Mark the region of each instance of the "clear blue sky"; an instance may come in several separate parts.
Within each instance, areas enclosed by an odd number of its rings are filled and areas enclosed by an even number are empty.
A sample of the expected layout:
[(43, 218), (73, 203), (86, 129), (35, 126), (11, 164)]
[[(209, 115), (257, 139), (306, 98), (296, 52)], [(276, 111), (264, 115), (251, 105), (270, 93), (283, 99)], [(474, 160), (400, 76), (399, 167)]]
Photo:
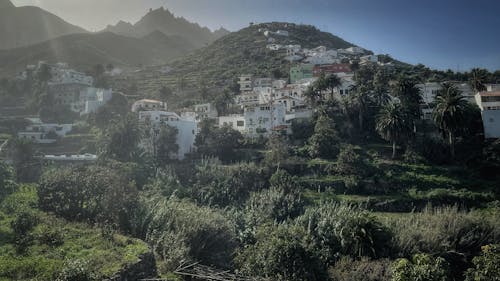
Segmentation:
[(312, 24), (324, 31), (328, 31), (349, 41), (378, 53), (387, 53), (398, 59), (411, 63), (422, 63), (434, 68), (459, 70), (463, 71), (477, 66), (493, 70), (500, 69), (500, 0), (125, 0), (12, 0), (17, 5), (37, 5), (54, 13), (73, 23), (91, 30), (98, 30), (121, 19), (126, 21), (135, 22), (151, 8), (164, 6), (176, 14), (213, 29), (222, 26), (234, 31), (246, 26), (251, 22), (283, 21)]

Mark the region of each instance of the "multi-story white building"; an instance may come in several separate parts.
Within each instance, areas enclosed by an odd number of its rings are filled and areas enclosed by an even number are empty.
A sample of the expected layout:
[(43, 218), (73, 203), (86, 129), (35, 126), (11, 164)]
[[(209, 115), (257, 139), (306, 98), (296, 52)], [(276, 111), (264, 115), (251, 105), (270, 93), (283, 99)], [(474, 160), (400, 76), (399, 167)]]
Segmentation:
[(475, 99), (477, 104), (481, 110), (483, 122), (485, 138), (500, 138), (500, 91), (494, 91), (490, 92), (483, 92), (476, 94)]
[[(178, 131), (176, 142), (179, 147), (178, 153), (176, 154), (176, 158), (181, 160), (185, 158), (187, 154), (191, 153), (195, 151), (195, 140), (197, 132), (197, 125), (196, 121), (183, 119), (174, 112), (160, 111), (139, 111), (139, 119), (142, 124), (151, 126), (151, 138), (156, 138), (159, 134), (161, 125), (164, 124), (176, 128)], [(140, 144), (148, 151), (152, 151), (154, 150), (152, 142), (149, 140), (144, 139)]]

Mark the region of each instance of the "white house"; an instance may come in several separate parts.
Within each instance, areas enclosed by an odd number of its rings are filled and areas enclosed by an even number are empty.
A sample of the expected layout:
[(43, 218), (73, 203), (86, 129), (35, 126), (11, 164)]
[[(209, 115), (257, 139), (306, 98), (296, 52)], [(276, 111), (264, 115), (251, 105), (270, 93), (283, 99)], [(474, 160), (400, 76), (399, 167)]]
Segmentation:
[(500, 91), (495, 91), (491, 92), (483, 92), (476, 94), (475, 99), (477, 104), (481, 110), (483, 122), (485, 138), (500, 138)]
[(48, 144), (57, 142), (57, 138), (61, 137), (65, 137), (72, 130), (73, 126), (72, 124), (64, 124), (44, 123), (38, 118), (26, 118), (30, 123), (25, 129), (25, 130), (18, 133), (18, 138), (28, 140), (38, 144)]
[[(159, 127), (163, 124), (177, 128), (178, 132), (176, 142), (179, 147), (176, 157), (181, 160), (184, 159), (187, 154), (194, 152), (195, 148), (195, 140), (197, 132), (197, 125), (196, 121), (183, 119), (174, 112), (158, 111), (139, 111), (139, 119), (141, 123), (151, 126), (152, 130), (152, 136), (157, 137), (159, 133)], [(144, 140), (140, 143), (147, 151), (152, 151), (152, 148), (148, 141)]]
[(167, 103), (156, 100), (148, 99), (143, 99), (135, 102), (132, 106), (132, 112), (147, 111), (158, 111), (167, 110)]
[(365, 62), (376, 63), (378, 62), (378, 56), (376, 55), (365, 55), (367, 56), (363, 56), (360, 58), (361, 62)]
[(286, 131), (288, 127), (285, 119), (286, 113), (286, 109), (284, 105), (280, 104), (268, 105), (270, 104), (262, 104), (258, 105), (245, 107), (244, 111), (245, 129), (245, 133), (249, 136), (255, 136), (262, 135), (266, 136), (275, 131)]

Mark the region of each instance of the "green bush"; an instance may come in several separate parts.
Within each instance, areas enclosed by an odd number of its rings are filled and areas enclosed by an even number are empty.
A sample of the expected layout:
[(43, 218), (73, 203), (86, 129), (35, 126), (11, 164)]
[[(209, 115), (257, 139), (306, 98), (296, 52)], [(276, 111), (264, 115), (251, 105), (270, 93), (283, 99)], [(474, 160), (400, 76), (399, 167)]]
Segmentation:
[(329, 269), (329, 275), (332, 281), (383, 281), (390, 280), (392, 276), (391, 267), (391, 261), (386, 259), (372, 260), (367, 258), (363, 258), (359, 260), (355, 260), (347, 257), (342, 257), (335, 265)]
[(482, 251), (480, 255), (474, 258), (472, 262), (474, 267), (467, 270), (466, 275), (466, 281), (500, 281), (500, 245), (488, 245), (482, 247)]
[(263, 227), (257, 232), (256, 243), (247, 247), (241, 249), (236, 258), (237, 266), (241, 272), (250, 276), (260, 276), (272, 279), (278, 281), (318, 281), (327, 280), (327, 273), (324, 265), (313, 249), (308, 246), (308, 237), (303, 227), (295, 226), (280, 225), (276, 227)]
[(416, 213), (398, 218), (390, 222), (390, 227), (394, 233), (394, 245), (403, 256), (410, 256), (414, 254), (423, 252), (433, 254), (442, 254), (452, 251), (468, 255), (472, 255), (478, 252), (481, 246), (485, 244), (498, 242), (500, 231), (500, 226), (497, 221), (490, 220), (474, 213), (462, 211), (455, 207), (451, 207), (433, 208), (429, 207), (419, 213)]
[(446, 281), (450, 280), (448, 277), (449, 271), (448, 269), (449, 265), (442, 257), (435, 258), (427, 254), (416, 254), (411, 261), (406, 259), (401, 259), (396, 261), (393, 266), (392, 281)]

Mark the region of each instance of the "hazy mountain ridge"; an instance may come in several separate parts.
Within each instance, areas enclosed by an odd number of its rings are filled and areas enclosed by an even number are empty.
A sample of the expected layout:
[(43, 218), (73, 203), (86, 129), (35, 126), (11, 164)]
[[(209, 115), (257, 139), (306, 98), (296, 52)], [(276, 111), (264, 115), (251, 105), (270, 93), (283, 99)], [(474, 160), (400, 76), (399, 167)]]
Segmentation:
[(133, 66), (166, 64), (169, 60), (184, 55), (195, 47), (189, 46), (181, 40), (177, 38), (171, 38), (159, 32), (152, 33), (143, 38), (135, 38), (118, 35), (110, 32), (102, 32), (94, 34), (74, 34), (64, 36), (34, 45), (15, 49), (5, 50), (0, 50), (0, 72), (7, 73), (14, 73), (22, 70), (26, 65), (35, 63), (39, 61), (58, 62), (67, 62), (72, 66), (79, 69), (84, 69), (96, 64), (104, 64), (111, 63), (117, 66)]
[(87, 31), (77, 26), (70, 24), (59, 17), (40, 8), (32, 6), (15, 7), (10, 0), (1, 0), (0, 5), (0, 49), (6, 49), (17, 48), (35, 44), (64, 35), (79, 33), (86, 33)]
[(142, 37), (147, 35), (155, 31), (159, 31), (169, 36), (176, 36), (183, 37), (196, 47), (202, 47), (229, 33), (230, 32), (222, 28), (213, 32), (209, 29), (205, 27), (201, 27), (199, 24), (190, 22), (182, 17), (175, 17), (169, 10), (162, 8), (151, 10), (143, 17), (137, 23), (133, 24), (127, 22), (121, 21), (114, 25), (110, 25), (103, 31), (108, 31), (127, 36)]

